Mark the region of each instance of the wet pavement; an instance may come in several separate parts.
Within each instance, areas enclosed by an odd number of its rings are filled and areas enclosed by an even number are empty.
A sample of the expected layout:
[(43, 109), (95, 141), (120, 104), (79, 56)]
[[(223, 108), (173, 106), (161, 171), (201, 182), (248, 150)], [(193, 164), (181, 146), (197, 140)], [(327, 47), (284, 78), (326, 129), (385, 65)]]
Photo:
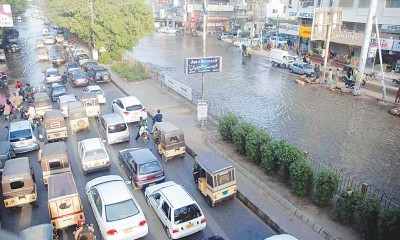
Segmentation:
[[(371, 184), (376, 188), (399, 195), (400, 189), (400, 153), (399, 149), (400, 131), (399, 119), (387, 113), (387, 107), (377, 104), (376, 100), (355, 98), (351, 96), (338, 94), (317, 86), (301, 87), (294, 83), (297, 76), (289, 73), (284, 69), (272, 68), (269, 62), (255, 55), (250, 58), (242, 59), (240, 51), (235, 48), (212, 37), (207, 39), (207, 56), (222, 56), (223, 60), (222, 73), (206, 74), (206, 97), (218, 102), (223, 107), (264, 128), (276, 138), (284, 138), (321, 159), (325, 163), (337, 167)], [(199, 57), (202, 53), (202, 41), (200, 37), (165, 35), (156, 33), (143, 39), (138, 46), (134, 48), (133, 53), (127, 53), (133, 58), (156, 67), (164, 73), (199, 92), (201, 91), (201, 75), (184, 75), (184, 59), (188, 57)]]

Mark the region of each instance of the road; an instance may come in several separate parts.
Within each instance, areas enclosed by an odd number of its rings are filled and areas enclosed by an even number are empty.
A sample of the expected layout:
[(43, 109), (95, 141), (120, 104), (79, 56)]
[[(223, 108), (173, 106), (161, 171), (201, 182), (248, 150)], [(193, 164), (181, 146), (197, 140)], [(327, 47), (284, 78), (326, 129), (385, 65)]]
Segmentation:
[[(218, 235), (228, 239), (263, 239), (274, 234), (273, 230), (261, 221), (236, 198), (222, 203), (214, 208), (210, 208), (196, 187), (192, 179), (192, 169), (193, 159), (188, 155), (183, 159), (176, 159), (166, 164), (160, 160), (160, 156), (153, 148), (153, 139), (146, 145), (140, 142), (136, 142), (134, 138), (137, 132), (137, 127), (133, 124), (129, 124), (131, 139), (129, 143), (124, 143), (108, 146), (107, 150), (112, 161), (111, 170), (91, 173), (85, 176), (82, 173), (77, 152), (77, 142), (84, 139), (100, 136), (94, 119), (90, 119), (90, 132), (80, 132), (73, 136), (69, 130), (69, 138), (67, 142), (72, 169), (76, 184), (82, 200), (85, 216), (88, 222), (92, 223), (96, 222), (84, 191), (85, 184), (92, 179), (108, 174), (115, 174), (127, 179), (126, 175), (118, 165), (118, 151), (130, 147), (149, 147), (160, 161), (165, 171), (167, 180), (171, 180), (183, 185), (197, 201), (204, 212), (207, 222), (207, 228), (201, 232), (185, 238), (186, 239), (202, 239), (214, 235)], [(50, 66), (50, 62), (39, 62), (35, 48), (35, 40), (40, 37), (41, 30), (43, 26), (41, 21), (32, 19), (28, 10), (25, 17), (16, 27), (20, 32), (20, 42), (23, 48), (21, 53), (7, 56), (9, 60), (8, 67), (13, 79), (22, 79), (26, 82), (30, 82), (34, 85), (45, 85), (42, 72), (45, 68)], [(35, 172), (38, 190), (39, 208), (33, 209), (29, 206), (23, 206), (8, 214), (5, 209), (1, 203), (1, 216), (3, 229), (16, 233), (25, 228), (35, 225), (49, 222), (47, 203), (47, 191), (43, 183), (41, 168), (38, 162), (37, 151), (19, 155), (29, 157)], [(166, 239), (165, 231), (154, 211), (148, 207), (145, 201), (143, 191), (130, 189), (145, 213), (149, 228), (149, 234), (143, 239)], [(101, 107), (101, 113), (111, 113), (110, 100), (124, 95), (112, 84), (101, 84), (109, 102)], [(72, 228), (60, 232), (61, 239), (73, 239)], [(0, 122), (0, 140), (6, 140), (6, 135), (4, 129), (5, 123)], [(73, 89), (69, 86), (69, 92), (75, 94), (79, 98), (82, 94), (82, 88)], [(95, 224), (96, 231), (98, 239), (101, 239), (97, 225)], [(52, 51), (53, 46), (47, 46), (48, 50)], [(56, 108), (55, 103), (52, 108)], [(185, 136), (189, 138), (194, 136)], [(3, 200), (1, 195), (0, 200)]]

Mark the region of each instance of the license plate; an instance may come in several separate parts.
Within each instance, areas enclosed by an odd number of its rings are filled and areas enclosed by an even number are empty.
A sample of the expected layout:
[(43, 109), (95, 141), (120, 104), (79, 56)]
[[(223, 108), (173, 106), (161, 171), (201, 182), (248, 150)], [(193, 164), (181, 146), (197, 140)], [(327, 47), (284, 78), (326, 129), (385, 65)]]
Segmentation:
[(228, 190), (222, 192), (223, 195), (227, 195), (228, 194)]
[(27, 144), (27, 142), (25, 141), (21, 141), (19, 144), (19, 146), (23, 146)]
[(117, 141), (118, 142), (122, 142), (122, 138), (117, 138), (116, 142)]
[(60, 133), (54, 133), (55, 138), (56, 137), (59, 137), (60, 135)]
[(99, 166), (101, 164), (99, 162), (95, 162), (94, 165), (95, 166)]
[(122, 231), (126, 234), (129, 233), (133, 231), (133, 228), (129, 228)]
[(194, 224), (192, 223), (190, 223), (186, 225), (186, 228), (190, 228), (194, 226)]
[(154, 183), (150, 183), (149, 186), (154, 186), (156, 184)]

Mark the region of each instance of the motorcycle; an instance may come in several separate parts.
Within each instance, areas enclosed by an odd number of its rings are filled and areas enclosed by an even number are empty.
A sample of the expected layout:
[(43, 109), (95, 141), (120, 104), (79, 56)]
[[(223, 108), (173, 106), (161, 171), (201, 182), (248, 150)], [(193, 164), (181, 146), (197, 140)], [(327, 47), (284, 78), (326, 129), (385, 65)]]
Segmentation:
[(76, 230), (73, 232), (75, 240), (96, 240), (96, 237), (94, 233), (94, 229), (93, 224), (86, 223), (85, 220), (79, 220), (77, 226)]
[(140, 139), (144, 142), (142, 143), (147, 144), (149, 140), (149, 138), (148, 127), (146, 126), (141, 126), (139, 131), (140, 137)]

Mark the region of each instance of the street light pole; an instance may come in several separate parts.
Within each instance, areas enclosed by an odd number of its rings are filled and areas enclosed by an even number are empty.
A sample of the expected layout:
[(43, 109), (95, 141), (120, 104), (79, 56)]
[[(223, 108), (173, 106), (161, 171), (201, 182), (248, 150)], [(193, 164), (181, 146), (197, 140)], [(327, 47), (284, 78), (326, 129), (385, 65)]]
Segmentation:
[[(206, 0), (203, 0), (202, 5), (203, 3), (203, 44), (202, 57), (205, 58), (206, 56), (206, 36), (207, 32), (206, 31), (207, 25), (206, 4)], [(205, 75), (206, 74), (202, 73), (202, 97), (203, 103), (205, 100)], [(201, 127), (205, 126), (204, 125), (204, 120), (202, 120), (201, 123)]]

